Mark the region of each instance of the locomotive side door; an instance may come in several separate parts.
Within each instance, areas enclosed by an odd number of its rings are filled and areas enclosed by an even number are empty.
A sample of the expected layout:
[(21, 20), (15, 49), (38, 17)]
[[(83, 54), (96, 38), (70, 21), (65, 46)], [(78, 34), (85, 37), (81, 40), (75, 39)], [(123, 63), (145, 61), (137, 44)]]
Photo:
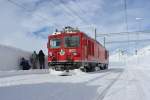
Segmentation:
[(88, 52), (87, 39), (85, 37), (83, 40), (83, 47), (84, 59), (87, 60), (88, 58)]

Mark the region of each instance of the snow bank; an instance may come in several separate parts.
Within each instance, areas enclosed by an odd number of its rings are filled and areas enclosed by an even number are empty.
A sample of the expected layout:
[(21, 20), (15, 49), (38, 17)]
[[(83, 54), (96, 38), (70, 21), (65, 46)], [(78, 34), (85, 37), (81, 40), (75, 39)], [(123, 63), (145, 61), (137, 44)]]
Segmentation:
[(36, 74), (48, 74), (49, 72), (49, 70), (47, 69), (41, 69), (43, 70), (39, 69), (35, 69), (33, 70), (18, 70), (4, 71), (0, 71), (0, 78), (14, 76), (23, 75)]
[[(23, 51), (23, 50), (17, 48), (1, 45), (0, 46), (0, 71), (3, 71), (16, 70), (20, 69), (19, 62), (20, 64), (20, 59), (23, 57), (27, 59), (28, 61), (30, 57), (32, 52)], [(47, 60), (47, 56), (46, 55), (45, 62), (45, 66), (47, 70), (48, 67)], [(39, 69), (39, 64), (38, 67)]]
[(52, 69), (48, 69), (51, 71), (49, 71), (51, 75), (67, 76), (76, 75), (86, 74), (87, 73), (83, 72), (79, 69), (69, 70), (69, 72), (63, 71), (57, 71)]
[(149, 67), (150, 63), (149, 59), (150, 57), (150, 46), (148, 46), (139, 50), (137, 55), (133, 55), (133, 56), (129, 58), (128, 63), (130, 65), (137, 66), (135, 65), (142, 66)]
[(60, 75), (64, 72), (61, 71), (58, 71), (51, 69), (49, 69), (51, 75)]
[(142, 47), (139, 51), (138, 49), (137, 55), (133, 55), (125, 54), (122, 55), (121, 53), (117, 52), (110, 56), (109, 61), (110, 59), (110, 66), (114, 66), (121, 67), (123, 66), (123, 68), (126, 64), (126, 66), (130, 66), (131, 68), (131, 66), (135, 67), (136, 66), (140, 66), (144, 67), (144, 65), (146, 69), (146, 67), (149, 68), (150, 62), (149, 60), (150, 56), (150, 45), (148, 46), (147, 46), (143, 48)]
[(2, 71), (6, 70), (4, 71), (9, 70), (19, 69), (19, 62), (21, 57), (26, 57), (24, 58), (29, 59), (29, 57), (31, 53), (29, 52), (28, 52), (15, 48), (2, 45), (0, 45), (0, 69), (1, 71), (4, 70)]
[(126, 64), (128, 55), (126, 54), (123, 55), (117, 52), (118, 53), (116, 53), (112, 55), (110, 55), (109, 60), (109, 65), (112, 66), (124, 66)]

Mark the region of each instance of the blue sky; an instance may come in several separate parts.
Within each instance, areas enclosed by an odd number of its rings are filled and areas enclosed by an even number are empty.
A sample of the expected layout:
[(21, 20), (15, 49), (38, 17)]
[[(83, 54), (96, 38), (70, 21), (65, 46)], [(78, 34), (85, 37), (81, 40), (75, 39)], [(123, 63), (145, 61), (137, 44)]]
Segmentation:
[[(63, 27), (68, 25), (81, 28), (81, 30), (85, 32), (93, 38), (93, 27), (87, 27), (90, 26), (95, 26), (99, 33), (107, 33), (122, 32), (126, 31), (125, 17), (124, 8), (124, 0), (10, 0), (14, 2), (14, 4), (8, 0), (0, 0), (0, 10), (1, 14), (0, 19), (0, 44), (10, 45), (30, 51), (43, 49), (46, 52), (47, 35), (52, 33), (56, 28), (60, 29)], [(129, 31), (139, 31), (139, 22), (135, 18), (143, 18), (140, 23), (141, 25), (141, 30), (150, 30), (150, 15), (149, 11), (150, 7), (150, 0), (127, 0), (127, 15), (128, 21)], [(109, 50), (114, 50), (119, 47), (124, 48), (128, 45), (127, 44), (121, 45), (116, 45), (112, 44), (107, 46)], [(126, 39), (126, 37), (108, 37), (107, 41), (115, 40), (119, 40)], [(102, 37), (97, 39), (102, 42)], [(147, 36), (143, 36), (143, 38), (150, 36), (148, 34)], [(129, 38), (136, 37), (134, 36)]]

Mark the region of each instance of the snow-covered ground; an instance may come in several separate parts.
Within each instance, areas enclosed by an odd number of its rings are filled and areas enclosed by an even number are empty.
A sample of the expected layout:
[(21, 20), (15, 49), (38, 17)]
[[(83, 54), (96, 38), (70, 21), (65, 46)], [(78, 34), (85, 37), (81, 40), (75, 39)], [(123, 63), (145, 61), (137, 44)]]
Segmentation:
[(92, 73), (83, 73), (79, 71), (75, 71), (73, 75), (71, 76), (61, 76), (54, 74), (49, 73), (41, 74), (29, 74), (5, 77), (1, 77), (0, 80), (0, 98), (3, 100), (134, 100), (132, 99), (139, 100), (149, 100), (150, 96), (149, 93), (150, 85), (149, 87), (150, 81), (150, 69), (142, 69), (130, 68), (130, 66), (126, 66), (126, 68), (110, 68), (109, 70)]
[[(119, 73), (122, 73), (123, 70), (121, 69), (109, 69), (111, 70), (94, 73), (83, 73), (79, 71), (75, 71), (76, 74), (75, 74), (71, 76), (61, 76), (50, 74), (37, 74), (23, 75), (7, 77), (1, 77), (0, 80), (0, 97), (4, 100), (50, 100), (91, 100), (95, 99), (95, 100), (99, 98), (101, 92), (105, 91), (105, 88), (109, 88), (107, 87), (113, 82), (112, 80), (117, 77), (118, 77)], [(109, 80), (105, 79), (107, 78), (111, 79)]]
[(3, 100), (149, 100), (150, 98), (150, 70), (149, 61), (150, 53), (149, 49), (150, 47), (145, 47), (147, 48), (141, 49), (138, 53), (138, 55), (129, 57), (124, 64), (118, 65), (120, 66), (111, 65), (109, 69), (105, 71), (99, 71), (95, 72), (87, 73), (82, 72), (79, 70), (70, 71), (70, 72), (69, 76), (60, 76), (67, 73), (63, 72), (59, 72), (52, 70), (33, 70), (25, 71), (19, 72), (21, 71), (15, 71), (17, 72), (13, 74), (9, 74), (14, 72), (10, 71), (5, 71), (7, 72), (1, 71), (0, 74), (0, 98)]

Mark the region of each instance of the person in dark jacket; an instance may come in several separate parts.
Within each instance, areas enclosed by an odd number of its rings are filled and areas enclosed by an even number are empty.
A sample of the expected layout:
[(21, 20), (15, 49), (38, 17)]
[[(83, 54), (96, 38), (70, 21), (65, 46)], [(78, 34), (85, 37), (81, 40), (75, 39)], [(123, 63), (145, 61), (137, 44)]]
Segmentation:
[(24, 58), (24, 57), (22, 58), (21, 59), (20, 65), (22, 68), (20, 69), (25, 70), (29, 70), (31, 67), (28, 62), (29, 61)]
[(45, 55), (42, 50), (40, 50), (38, 55), (40, 67), (40, 69), (44, 69), (45, 67)]

